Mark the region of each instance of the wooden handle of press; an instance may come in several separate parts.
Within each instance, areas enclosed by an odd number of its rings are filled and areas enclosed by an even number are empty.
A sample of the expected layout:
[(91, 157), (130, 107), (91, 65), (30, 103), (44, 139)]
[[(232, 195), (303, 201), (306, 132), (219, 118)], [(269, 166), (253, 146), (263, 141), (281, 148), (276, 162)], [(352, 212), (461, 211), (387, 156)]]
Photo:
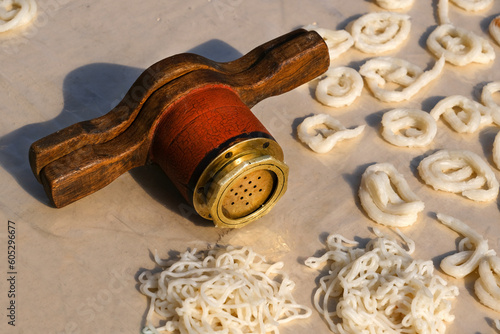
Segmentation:
[(120, 103), (107, 114), (95, 119), (75, 124), (39, 140), (31, 146), (29, 156), (31, 166), (34, 174), (43, 185), (48, 196), (56, 207), (62, 207), (102, 188), (122, 174), (135, 167), (145, 165), (149, 159), (149, 152), (156, 125), (172, 103), (194, 90), (207, 85), (222, 85), (233, 89), (247, 106), (251, 107), (263, 99), (286, 92), (315, 78), (327, 70), (329, 63), (328, 48), (318, 33), (297, 30), (261, 45), (237, 60), (226, 63), (218, 63), (194, 54), (181, 54), (167, 58), (153, 65), (141, 74)]

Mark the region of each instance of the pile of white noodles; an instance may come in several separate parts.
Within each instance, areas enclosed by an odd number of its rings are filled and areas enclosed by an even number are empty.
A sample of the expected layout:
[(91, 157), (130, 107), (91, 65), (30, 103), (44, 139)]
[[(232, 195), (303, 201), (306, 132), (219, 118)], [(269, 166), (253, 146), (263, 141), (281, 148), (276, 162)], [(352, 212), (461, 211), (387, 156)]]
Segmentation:
[(458, 287), (448, 286), (445, 280), (434, 274), (434, 267), (432, 261), (414, 260), (410, 255), (414, 248), (413, 242), (408, 240), (408, 252), (393, 240), (383, 236), (377, 231), (378, 237), (368, 242), (364, 250), (356, 242), (347, 240), (338, 235), (330, 235), (327, 241), (327, 252), (321, 257), (312, 257), (306, 260), (306, 266), (317, 268), (329, 261), (329, 274), (321, 278), (314, 296), (314, 304), (329, 325), (333, 333), (445, 333), (447, 323), (454, 320), (454, 316), (450, 313), (452, 306), (451, 302), (458, 294)]
[[(143, 294), (150, 297), (151, 301), (143, 333), (153, 333), (178, 331), (184, 333), (279, 333), (278, 325), (296, 319), (309, 317), (312, 312), (308, 307), (297, 304), (292, 295), (294, 283), (282, 269), (283, 263), (279, 262), (272, 264), (266, 263), (264, 258), (248, 248), (228, 248), (217, 250), (211, 250), (206, 253), (198, 253), (194, 250), (183, 253), (178, 261), (169, 263), (156, 259), (159, 265), (167, 267), (162, 271), (155, 273), (146, 270), (139, 276), (140, 290)], [(154, 318), (159, 316), (164, 325), (157, 328), (153, 324)]]

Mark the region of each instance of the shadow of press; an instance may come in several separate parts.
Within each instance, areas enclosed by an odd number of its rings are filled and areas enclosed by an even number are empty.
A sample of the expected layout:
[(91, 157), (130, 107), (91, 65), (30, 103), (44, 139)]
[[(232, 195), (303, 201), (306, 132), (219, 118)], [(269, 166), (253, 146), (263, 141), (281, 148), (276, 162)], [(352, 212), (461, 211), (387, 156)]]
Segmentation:
[[(29, 163), (28, 154), (31, 144), (41, 138), (76, 123), (92, 119), (103, 115), (110, 111), (124, 96), (134, 82), (145, 69), (109, 63), (93, 63), (78, 68), (68, 73), (64, 80), (62, 89), (64, 100), (62, 111), (54, 118), (45, 122), (33, 123), (26, 125), (0, 137), (0, 164), (16, 181), (25, 191), (39, 201), (47, 205), (51, 205), (42, 187), (38, 182), (33, 174)], [(133, 169), (129, 172), (136, 182), (145, 189), (150, 196), (164, 205), (169, 209), (182, 215), (196, 223), (207, 222), (190, 210), (188, 205), (174, 186), (157, 165), (148, 165)], [(240, 58), (242, 54), (222, 40), (213, 39), (185, 52), (197, 54), (218, 62), (225, 62)]]

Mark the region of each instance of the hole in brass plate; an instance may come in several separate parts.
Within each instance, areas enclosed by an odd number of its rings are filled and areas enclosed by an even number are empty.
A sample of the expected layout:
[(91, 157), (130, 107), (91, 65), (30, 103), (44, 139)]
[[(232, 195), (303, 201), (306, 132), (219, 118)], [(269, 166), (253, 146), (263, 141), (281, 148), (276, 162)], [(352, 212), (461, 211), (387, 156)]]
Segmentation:
[[(238, 219), (246, 216), (261, 208), (268, 200), (271, 197), (276, 185), (276, 176), (272, 171), (261, 169), (247, 174), (243, 177), (239, 178), (234, 181), (222, 202), (222, 209), (225, 216), (231, 219)], [(245, 188), (249, 184), (253, 184), (253, 188)], [(242, 188), (240, 192), (234, 192), (234, 190)]]

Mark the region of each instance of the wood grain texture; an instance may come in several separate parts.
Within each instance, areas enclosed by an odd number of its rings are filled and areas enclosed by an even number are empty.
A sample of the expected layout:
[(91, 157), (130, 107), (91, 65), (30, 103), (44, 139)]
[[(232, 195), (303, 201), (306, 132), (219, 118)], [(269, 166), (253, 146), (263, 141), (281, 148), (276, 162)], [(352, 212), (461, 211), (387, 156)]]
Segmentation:
[(281, 94), (313, 79), (326, 71), (329, 65), (329, 59), (327, 46), (318, 34), (300, 29), (279, 37), (256, 48), (237, 60), (225, 63), (219, 63), (194, 54), (180, 54), (162, 60), (145, 70), (134, 83), (120, 103), (108, 113), (100, 117), (72, 125), (37, 141), (30, 146), (29, 159), (33, 173), (42, 184), (49, 198), (56, 207), (63, 207), (102, 188), (124, 173), (133, 168), (144, 165), (151, 161), (149, 154), (154, 134), (159, 121), (172, 103), (198, 89), (208, 85), (224, 85), (235, 91), (243, 103), (250, 108), (260, 101), (268, 97)]

